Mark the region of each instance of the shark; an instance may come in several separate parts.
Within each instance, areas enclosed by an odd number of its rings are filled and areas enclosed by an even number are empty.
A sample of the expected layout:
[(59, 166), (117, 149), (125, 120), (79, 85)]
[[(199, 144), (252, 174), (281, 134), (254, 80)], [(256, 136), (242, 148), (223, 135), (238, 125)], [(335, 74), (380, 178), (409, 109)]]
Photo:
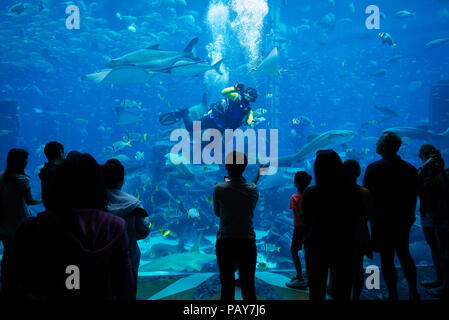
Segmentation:
[(443, 38), (439, 39), (433, 40), (427, 43), (427, 44), (423, 47), (427, 49), (429, 48), (433, 48), (444, 45), (444, 44), (449, 43), (449, 38)]
[(272, 175), (266, 175), (262, 177), (257, 185), (258, 190), (262, 191), (271, 189), (276, 188), (276, 189), (285, 188), (289, 187), (294, 188), (293, 182), (293, 178), (296, 172), (305, 170), (302, 168), (278, 168), (277, 172)]
[(160, 72), (169, 74), (173, 75), (184, 76), (194, 76), (196, 77), (210, 70), (215, 70), (218, 74), (223, 75), (220, 69), (224, 60), (222, 59), (210, 66), (206, 61), (199, 61), (182, 59), (176, 62), (170, 67), (162, 70), (157, 70)]
[(255, 67), (251, 70), (250, 69), (249, 75), (254, 76), (259, 76), (266, 75), (270, 76), (279, 77), (281, 74), (280, 62), (278, 52), (278, 48), (274, 47), (267, 57), (266, 57)]
[[(211, 172), (216, 172), (220, 170), (219, 164), (212, 164), (208, 165), (202, 164), (190, 164), (189, 161), (182, 156), (178, 154), (171, 154), (169, 153), (165, 155), (166, 160), (165, 165), (167, 166), (161, 170), (166, 171), (171, 171), (170, 175), (175, 176), (180, 179), (192, 181), (204, 174), (207, 174)], [(176, 165), (172, 163), (171, 159), (180, 163)]]
[(183, 51), (176, 51), (160, 50), (158, 44), (152, 45), (144, 49), (140, 49), (124, 55), (118, 58), (113, 59), (108, 62), (108, 67), (113, 68), (120, 66), (137, 66), (146, 69), (162, 70), (171, 67), (176, 62), (185, 58), (195, 59), (194, 49), (199, 40), (200, 39), (194, 37)]
[(139, 67), (131, 66), (122, 66), (111, 69), (105, 69), (98, 72), (85, 75), (80, 79), (91, 81), (98, 84), (102, 82), (107, 83), (115, 84), (128, 83), (145, 83), (149, 81), (154, 77), (155, 73), (144, 69)]
[(207, 254), (200, 252), (200, 242), (202, 235), (200, 235), (192, 249), (188, 252), (176, 253), (161, 257), (157, 258), (150, 262), (141, 266), (139, 272), (155, 272), (160, 271), (183, 272), (199, 272), (205, 264), (212, 261), (216, 259), (216, 254)]
[(400, 136), (405, 136), (412, 139), (420, 140), (428, 142), (433, 142), (438, 143), (449, 146), (449, 128), (445, 131), (441, 133), (437, 133), (419, 128), (415, 127), (392, 127), (383, 131), (388, 131), (397, 133)]
[(279, 157), (278, 162), (278, 167), (286, 167), (290, 166), (294, 163), (299, 162), (305, 159), (305, 157), (319, 150), (331, 149), (337, 146), (348, 142), (352, 140), (357, 134), (356, 132), (348, 130), (331, 130), (318, 135), (311, 139), (307, 144), (302, 147), (295, 153), (289, 156)]

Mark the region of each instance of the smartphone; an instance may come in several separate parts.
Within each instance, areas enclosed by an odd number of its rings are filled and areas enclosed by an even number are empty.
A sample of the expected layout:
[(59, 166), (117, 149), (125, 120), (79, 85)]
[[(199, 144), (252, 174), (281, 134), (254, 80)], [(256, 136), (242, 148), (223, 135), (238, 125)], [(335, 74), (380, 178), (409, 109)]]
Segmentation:
[(225, 176), (224, 179), (225, 182), (229, 182), (232, 180), (227, 176)]

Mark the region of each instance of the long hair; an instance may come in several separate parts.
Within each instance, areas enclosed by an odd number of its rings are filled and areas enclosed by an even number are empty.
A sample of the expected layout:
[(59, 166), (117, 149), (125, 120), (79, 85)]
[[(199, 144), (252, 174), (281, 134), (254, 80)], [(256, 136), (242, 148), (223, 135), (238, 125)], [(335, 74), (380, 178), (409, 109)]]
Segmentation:
[(94, 209), (105, 210), (107, 203), (107, 194), (102, 172), (100, 167), (95, 159), (89, 154), (73, 153), (60, 163), (57, 170), (55, 182), (55, 203), (56, 209)]
[(335, 151), (331, 150), (319, 150), (317, 154), (316, 160), (314, 166), (314, 170), (316, 185), (318, 188), (323, 189), (345, 185), (347, 184), (347, 179), (345, 173), (344, 167), (341, 159)]
[(361, 200), (359, 196), (355, 185), (352, 184), (346, 172), (342, 161), (338, 154), (332, 150), (324, 150), (318, 151), (314, 167), (316, 189), (320, 200), (318, 204), (321, 217), (327, 217), (328, 221), (340, 220), (343, 221), (349, 219), (360, 210), (361, 204)]
[(3, 183), (5, 184), (15, 179), (15, 175), (20, 174), (26, 175), (25, 170), (29, 153), (27, 150), (14, 148), (9, 151), (7, 158), (7, 166), (3, 176)]

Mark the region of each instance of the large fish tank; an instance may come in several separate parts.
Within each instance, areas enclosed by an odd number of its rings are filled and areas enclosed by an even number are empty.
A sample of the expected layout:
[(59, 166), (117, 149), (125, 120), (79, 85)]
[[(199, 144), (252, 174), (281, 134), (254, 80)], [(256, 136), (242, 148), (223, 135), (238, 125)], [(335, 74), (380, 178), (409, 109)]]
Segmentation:
[[(263, 119), (256, 129), (278, 129), (278, 156), (291, 155), (323, 133), (343, 130), (357, 134), (330, 139), (326, 147), (334, 148), (342, 158), (359, 160), (362, 168), (361, 183), (366, 165), (380, 158), (375, 152), (375, 143), (384, 130), (393, 127), (410, 127), (426, 131), (420, 135), (399, 132), (403, 139), (400, 156), (419, 168), (418, 150), (423, 143), (435, 144), (448, 162), (449, 137), (441, 135), (449, 126), (449, 9), (449, 1), (395, 0), (360, 1), (350, 0), (175, 0), (81, 1), (31, 0), (24, 2), (2, 0), (0, 4), (0, 123), (1, 171), (5, 168), (7, 151), (14, 146), (24, 148), (31, 153), (27, 170), (31, 178), (33, 196), (40, 198), (39, 170), (46, 161), (43, 149), (45, 143), (55, 140), (64, 144), (66, 152), (73, 150), (90, 153), (101, 163), (115, 156), (126, 166), (125, 191), (139, 198), (151, 217), (151, 235), (138, 243), (142, 252), (139, 275), (163, 275), (216, 272), (215, 241), (219, 222), (213, 211), (212, 196), (214, 183), (221, 182), (226, 174), (224, 166), (186, 165), (189, 175), (168, 161), (167, 155), (174, 144), (169, 137), (172, 130), (183, 127), (181, 121), (169, 127), (160, 125), (158, 118), (163, 113), (221, 100), (221, 89), (240, 83), (257, 89), (259, 97), (252, 107)], [(294, 193), (293, 176), (296, 171), (304, 170), (313, 175), (314, 148), (286, 169), (280, 167), (276, 175), (262, 177), (259, 183), (260, 196), (253, 216), (258, 250), (257, 269), (261, 272), (294, 271), (289, 248), (294, 227), (288, 198)], [(157, 72), (144, 82), (139, 75), (127, 77), (119, 72), (112, 80), (87, 77), (108, 68), (108, 61), (134, 51), (158, 44), (161, 50), (182, 51), (194, 37), (200, 38), (195, 49), (196, 56), (211, 65), (223, 59), (219, 73), (211, 67), (197, 74), (184, 75), (174, 72)], [(424, 240), (417, 211), (417, 220), (411, 232), (411, 253), (417, 265), (432, 265), (430, 251)], [(374, 4), (379, 8), (378, 26), (370, 19), (373, 29), (367, 28), (367, 7)], [(76, 5), (80, 12), (79, 30), (74, 20), (66, 21), (73, 9), (66, 10), (69, 5)], [(247, 180), (253, 180), (259, 164), (250, 164), (245, 173)], [(378, 36), (383, 32), (388, 33), (397, 45), (392, 47)], [(381, 265), (376, 254), (373, 260), (365, 259), (365, 264)], [(34, 215), (45, 209), (40, 206), (30, 208)]]

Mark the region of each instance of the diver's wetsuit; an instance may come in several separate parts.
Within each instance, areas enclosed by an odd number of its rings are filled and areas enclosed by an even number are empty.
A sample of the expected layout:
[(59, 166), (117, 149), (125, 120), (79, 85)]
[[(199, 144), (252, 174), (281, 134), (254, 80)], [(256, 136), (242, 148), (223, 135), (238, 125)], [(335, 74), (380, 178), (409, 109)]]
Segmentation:
[(249, 103), (240, 95), (234, 86), (225, 89), (221, 93), (226, 98), (211, 105), (211, 110), (199, 120), (194, 120), (189, 117), (188, 112), (183, 113), (183, 118), (185, 127), (189, 132), (193, 132), (193, 121), (201, 121), (201, 130), (212, 129), (216, 129), (223, 133), (225, 129), (237, 129), (244, 123), (251, 124), (252, 120), (253, 120), (252, 113)]

